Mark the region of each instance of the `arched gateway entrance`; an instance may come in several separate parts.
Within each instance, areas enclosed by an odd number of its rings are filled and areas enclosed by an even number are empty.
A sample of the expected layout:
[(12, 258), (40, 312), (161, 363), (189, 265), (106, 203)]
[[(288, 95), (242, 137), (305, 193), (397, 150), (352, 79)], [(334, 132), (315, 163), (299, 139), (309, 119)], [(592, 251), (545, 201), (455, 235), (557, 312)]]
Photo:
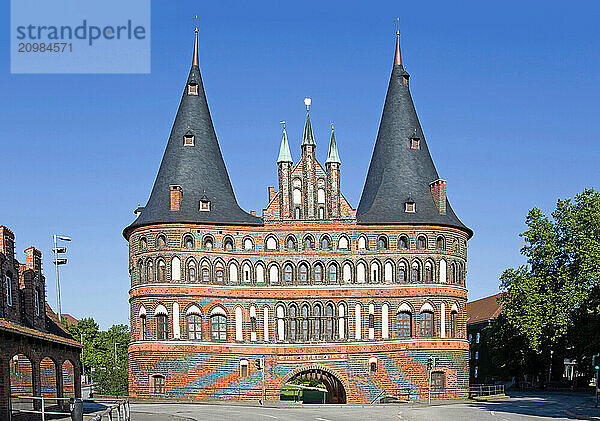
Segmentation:
[(300, 369), (295, 372), (284, 385), (284, 390), (286, 385), (297, 385), (297, 387), (302, 388), (305, 396), (309, 394), (309, 391), (318, 391), (323, 389), (327, 390), (325, 399), (325, 403), (329, 403), (342, 404), (346, 403), (346, 394), (344, 386), (341, 380), (328, 370), (320, 367), (310, 367), (312, 368)]

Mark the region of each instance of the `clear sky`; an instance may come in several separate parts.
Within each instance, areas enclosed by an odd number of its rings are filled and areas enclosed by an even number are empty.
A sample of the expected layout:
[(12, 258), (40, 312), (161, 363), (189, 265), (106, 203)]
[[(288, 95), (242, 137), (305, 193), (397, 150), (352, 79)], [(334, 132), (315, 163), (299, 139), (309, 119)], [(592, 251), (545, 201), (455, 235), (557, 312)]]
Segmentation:
[[(588, 187), (598, 188), (600, 68), (600, 4), (596, 2), (511, 1), (497, 2), (358, 2), (342, 1), (260, 2), (152, 1), (151, 75), (10, 75), (8, 29), (0, 32), (0, 42), (5, 58), (0, 64), (0, 160), (0, 222), (15, 231), (18, 258), (24, 262), (23, 250), (31, 244), (43, 250), (48, 302), (56, 308), (55, 280), (51, 256), (51, 234), (56, 233), (73, 236), (62, 278), (63, 311), (78, 317), (93, 316), (103, 327), (128, 322), (128, 248), (120, 232), (134, 219), (133, 210), (148, 198), (164, 150), (191, 63), (194, 14), (198, 14), (200, 27), (200, 66), (217, 135), (239, 203), (245, 210), (261, 210), (267, 203), (267, 186), (276, 184), (276, 160), (281, 134), (280, 121), (286, 119), (294, 159), (298, 159), (305, 112), (303, 97), (312, 96), (311, 118), (321, 162), (326, 156), (330, 122), (334, 121), (342, 165), (342, 190), (353, 206), (358, 205), (379, 124), (393, 60), (395, 33), (394, 17), (400, 16), (403, 61), (411, 76), (411, 91), (438, 173), (448, 181), (448, 196), (459, 218), (476, 233), (469, 243), (468, 283), (470, 300), (497, 293), (501, 271), (524, 262), (519, 253), (525, 215), (533, 205), (550, 212), (559, 197), (569, 197)], [(2, 2), (1, 24), (9, 29), (8, 2)]]

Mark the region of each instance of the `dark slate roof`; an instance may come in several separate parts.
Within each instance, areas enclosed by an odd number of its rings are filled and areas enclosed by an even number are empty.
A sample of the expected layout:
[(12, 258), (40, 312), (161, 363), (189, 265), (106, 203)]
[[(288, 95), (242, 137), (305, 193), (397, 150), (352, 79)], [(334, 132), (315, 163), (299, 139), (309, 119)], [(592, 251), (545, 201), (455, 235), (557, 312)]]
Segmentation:
[[(357, 212), (357, 222), (367, 224), (432, 224), (456, 227), (467, 231), (470, 236), (473, 232), (461, 222), (447, 202), (445, 215), (439, 214), (430, 192), (430, 184), (440, 178), (436, 170), (427, 146), (408, 87), (403, 84), (403, 75), (409, 76), (401, 65), (396, 64), (393, 68), (378, 134), (365, 184)], [(416, 212), (412, 213), (405, 212), (405, 202), (408, 197), (415, 201)], [(420, 140), (420, 149), (410, 149), (410, 139), (416, 135)]]
[[(212, 122), (198, 65), (193, 65), (190, 71), (181, 101), (158, 173), (149, 200), (135, 221), (123, 231), (126, 238), (132, 229), (144, 225), (162, 223), (193, 223), (259, 225), (263, 223), (261, 218), (250, 215), (239, 207), (224, 163)], [(170, 185), (182, 186), (183, 198), (179, 211), (170, 211)], [(202, 196), (206, 196), (210, 201), (210, 211), (199, 212), (199, 203)], [(190, 132), (194, 135), (194, 146), (183, 146), (183, 136)], [(187, 85), (193, 82), (198, 84), (198, 95), (187, 95)]]

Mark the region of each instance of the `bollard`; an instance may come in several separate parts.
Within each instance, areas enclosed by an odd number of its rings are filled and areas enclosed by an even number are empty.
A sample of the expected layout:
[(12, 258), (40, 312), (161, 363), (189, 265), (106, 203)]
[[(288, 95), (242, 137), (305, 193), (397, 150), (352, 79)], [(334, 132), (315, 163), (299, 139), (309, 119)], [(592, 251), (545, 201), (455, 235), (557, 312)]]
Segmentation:
[(71, 398), (70, 400), (71, 420), (74, 421), (83, 421), (83, 400), (80, 398)]

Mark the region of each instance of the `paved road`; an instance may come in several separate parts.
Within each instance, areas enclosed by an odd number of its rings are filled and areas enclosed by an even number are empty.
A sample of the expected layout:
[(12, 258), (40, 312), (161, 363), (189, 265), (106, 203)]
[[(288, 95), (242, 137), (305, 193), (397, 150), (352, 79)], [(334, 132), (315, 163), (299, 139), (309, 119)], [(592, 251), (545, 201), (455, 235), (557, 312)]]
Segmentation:
[(558, 421), (571, 419), (563, 411), (581, 403), (587, 397), (574, 394), (516, 394), (508, 400), (480, 403), (468, 402), (433, 406), (412, 406), (392, 404), (359, 406), (343, 405), (305, 405), (297, 407), (265, 408), (254, 406), (185, 404), (132, 404), (133, 421), (192, 421), (208, 420), (215, 421), (243, 420), (254, 421), (274, 420), (291, 421), (335, 421), (358, 420), (433, 421), (437, 420), (450, 421), (478, 420), (489, 421), (548, 420)]

